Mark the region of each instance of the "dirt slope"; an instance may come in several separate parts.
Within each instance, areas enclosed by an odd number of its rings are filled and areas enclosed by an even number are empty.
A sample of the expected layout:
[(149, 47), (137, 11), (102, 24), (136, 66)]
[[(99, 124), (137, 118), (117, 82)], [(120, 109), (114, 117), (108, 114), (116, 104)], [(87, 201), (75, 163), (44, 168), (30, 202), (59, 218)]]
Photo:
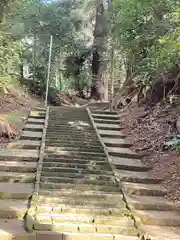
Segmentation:
[(130, 140), (133, 144), (133, 150), (138, 152), (148, 154), (143, 160), (144, 164), (148, 165), (153, 167), (152, 174), (155, 176), (161, 176), (164, 180), (163, 185), (169, 189), (169, 193), (166, 197), (170, 200), (176, 201), (180, 201), (180, 152), (169, 150), (164, 150), (164, 144), (166, 140), (166, 137), (176, 133), (176, 129), (174, 127), (174, 122), (178, 115), (179, 116), (180, 112), (178, 108), (174, 108), (170, 105), (159, 104), (151, 110), (145, 110), (145, 107), (138, 108), (137, 106), (132, 106), (123, 110), (121, 113), (121, 122), (126, 130), (125, 132)]
[[(42, 105), (42, 102), (34, 96), (32, 96), (20, 88), (14, 88), (10, 87), (7, 92), (0, 92), (0, 120), (2, 120), (8, 122), (13, 129), (17, 135), (21, 133), (20, 132), (23, 126), (24, 120), (26, 117), (30, 109), (34, 107)], [(0, 138), (0, 147), (5, 147), (9, 141), (8, 140), (4, 138)]]

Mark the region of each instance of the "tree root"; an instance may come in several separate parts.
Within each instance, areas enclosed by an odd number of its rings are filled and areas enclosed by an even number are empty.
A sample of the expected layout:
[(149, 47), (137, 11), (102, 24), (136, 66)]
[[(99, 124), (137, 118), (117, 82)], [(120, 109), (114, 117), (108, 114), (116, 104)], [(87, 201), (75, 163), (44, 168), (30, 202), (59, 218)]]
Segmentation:
[(4, 121), (0, 120), (0, 137), (4, 137), (9, 139), (17, 137), (16, 136), (16, 135), (8, 123)]

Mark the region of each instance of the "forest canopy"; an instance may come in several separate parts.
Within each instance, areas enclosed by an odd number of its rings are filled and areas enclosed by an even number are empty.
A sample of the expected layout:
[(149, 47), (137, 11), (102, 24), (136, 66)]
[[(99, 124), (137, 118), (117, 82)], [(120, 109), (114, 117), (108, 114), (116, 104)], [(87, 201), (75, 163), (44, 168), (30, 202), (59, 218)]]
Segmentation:
[(53, 36), (52, 60), (50, 82), (51, 87), (59, 91), (76, 91), (82, 98), (86, 95), (83, 91), (87, 91), (90, 97), (99, 100), (108, 100), (108, 89), (113, 81), (115, 90), (122, 95), (128, 95), (135, 91), (137, 93), (141, 95), (143, 90), (151, 89), (149, 98), (158, 101), (163, 98), (167, 97), (169, 93), (179, 93), (179, 84), (180, 36), (180, 5), (179, 1), (171, 0), (151, 0), (147, 1), (143, 0), (88, 0), (84, 1), (80, 0), (56, 0), (52, 1), (28, 0), (17, 1), (15, 0), (5, 0), (0, 2), (0, 87), (4, 87), (10, 82), (15, 81), (16, 75), (20, 76), (21, 80), (24, 78), (23, 72), (24, 66), (28, 66), (29, 75), (33, 78), (32, 84), (41, 95), (45, 89), (47, 74), (47, 68), (49, 53), (49, 44), (50, 36)]

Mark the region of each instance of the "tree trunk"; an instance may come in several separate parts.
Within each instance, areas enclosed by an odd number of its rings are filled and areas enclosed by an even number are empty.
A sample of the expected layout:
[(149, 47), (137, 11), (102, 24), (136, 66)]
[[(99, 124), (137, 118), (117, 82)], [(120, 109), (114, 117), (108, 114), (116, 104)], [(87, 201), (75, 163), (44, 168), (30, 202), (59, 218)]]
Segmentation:
[(114, 55), (114, 50), (115, 48), (114, 43), (112, 43), (111, 48), (110, 63), (110, 97), (109, 101), (110, 105), (110, 111), (113, 111), (113, 104), (114, 88), (114, 62), (115, 64), (114, 60), (115, 54)]
[(5, 20), (5, 15), (8, 11), (9, 13), (9, 5), (12, 1), (13, 3), (13, 0), (1, 0), (0, 3), (0, 23), (3, 23)]
[(108, 89), (107, 68), (107, 47), (108, 25), (108, 13), (106, 9), (102, 0), (98, 0), (96, 4), (96, 20), (94, 34), (94, 48), (92, 64), (92, 80), (91, 97), (97, 100), (104, 101), (108, 101)]

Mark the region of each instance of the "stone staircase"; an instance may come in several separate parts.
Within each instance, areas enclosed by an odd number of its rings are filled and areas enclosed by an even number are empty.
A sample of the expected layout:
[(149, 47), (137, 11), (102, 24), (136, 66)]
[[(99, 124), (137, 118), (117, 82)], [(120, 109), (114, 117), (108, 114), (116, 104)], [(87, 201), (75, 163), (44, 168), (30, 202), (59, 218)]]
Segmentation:
[(141, 163), (141, 155), (135, 153), (130, 150), (131, 143), (126, 140), (122, 132), (122, 128), (119, 124), (119, 117), (116, 112), (100, 111), (92, 112), (92, 118), (97, 132), (100, 138), (102, 139), (105, 150), (107, 153), (111, 162), (116, 169), (116, 174), (120, 180), (124, 196), (129, 208), (135, 217), (135, 221), (138, 222), (141, 220), (143, 224), (138, 227), (144, 232), (146, 232), (147, 239), (168, 240), (176, 240), (180, 239), (180, 204), (177, 204), (169, 202), (163, 197), (167, 194), (167, 190), (161, 186), (162, 179), (158, 178), (154, 179), (149, 172), (149, 168)]
[(24, 217), (27, 211), (29, 203), (29, 199), (33, 193), (34, 187), (35, 176), (36, 172), (38, 159), (39, 149), (41, 142), (42, 131), (44, 126), (45, 110), (41, 109), (40, 111), (32, 111), (28, 117), (26, 122), (20, 139), (9, 144), (7, 149), (0, 149), (0, 239), (4, 240), (17, 239), (24, 239), (25, 236), (29, 237), (24, 226)]
[[(98, 103), (90, 105), (92, 112), (87, 108), (51, 107), (46, 110), (42, 108), (32, 111), (27, 119), (20, 139), (9, 144), (7, 149), (0, 149), (0, 239), (5, 240), (44, 240), (48, 239), (56, 240), (138, 240), (143, 235), (143, 240), (180, 240), (180, 228), (179, 205), (166, 201), (164, 196), (167, 192), (161, 185), (162, 179), (154, 179), (149, 172), (150, 168), (141, 163), (142, 156), (130, 151), (131, 143), (127, 141), (119, 124), (119, 117), (117, 113), (102, 110), (98, 111)], [(104, 102), (99, 108), (103, 109)]]
[(134, 222), (130, 216), (130, 212), (126, 207), (119, 185), (116, 181), (103, 148), (98, 139), (87, 112), (86, 108), (54, 107), (50, 108), (48, 125), (46, 135), (45, 151), (42, 166), (42, 170), (38, 187), (39, 191), (33, 195), (28, 213), (28, 217), (26, 222), (29, 230), (42, 231), (49, 231), (62, 234), (62, 239), (66, 240), (87, 239), (104, 239), (110, 240), (114, 239), (123, 240), (137, 240), (138, 231), (134, 226)]

